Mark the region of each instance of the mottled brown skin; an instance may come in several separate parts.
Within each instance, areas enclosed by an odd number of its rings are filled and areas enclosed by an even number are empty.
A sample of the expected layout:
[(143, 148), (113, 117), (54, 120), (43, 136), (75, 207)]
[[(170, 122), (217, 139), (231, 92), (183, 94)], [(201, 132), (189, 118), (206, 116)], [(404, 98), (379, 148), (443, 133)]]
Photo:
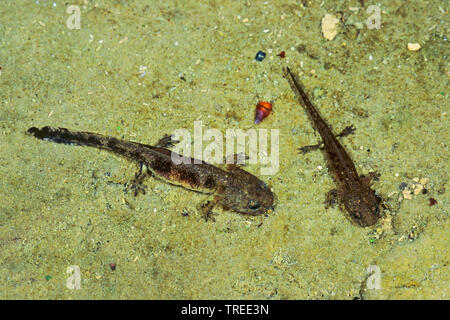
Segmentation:
[[(46, 126), (41, 128), (31, 127), (27, 132), (39, 139), (74, 145), (89, 146), (110, 151), (136, 161), (146, 166), (157, 178), (161, 178), (172, 184), (178, 185), (191, 190), (213, 195), (215, 199), (206, 206), (205, 217), (209, 217), (211, 210), (216, 203), (243, 214), (256, 215), (264, 214), (272, 208), (274, 198), (273, 194), (267, 185), (256, 177), (234, 165), (230, 165), (227, 171), (207, 163), (194, 164), (194, 159), (189, 157), (189, 165), (184, 162), (177, 165), (172, 162), (172, 151), (162, 147), (164, 145), (169, 145), (173, 142), (167, 136), (160, 141), (157, 146), (152, 146), (123, 140), (88, 132), (77, 132), (62, 128), (55, 128)], [(140, 173), (136, 177), (135, 183), (140, 184), (145, 176)], [(136, 186), (136, 191), (142, 186)]]
[(292, 88), (298, 95), (300, 101), (306, 110), (316, 129), (319, 133), (323, 141), (324, 148), (327, 158), (327, 164), (330, 172), (334, 175), (337, 185), (337, 195), (338, 199), (341, 204), (349, 214), (351, 221), (362, 227), (370, 226), (376, 223), (380, 217), (379, 213), (380, 199), (370, 185), (370, 181), (367, 177), (359, 176), (352, 160), (344, 148), (335, 136), (329, 126), (319, 113), (317, 109), (313, 106), (296, 76), (287, 67), (287, 73), (290, 77), (290, 83)]

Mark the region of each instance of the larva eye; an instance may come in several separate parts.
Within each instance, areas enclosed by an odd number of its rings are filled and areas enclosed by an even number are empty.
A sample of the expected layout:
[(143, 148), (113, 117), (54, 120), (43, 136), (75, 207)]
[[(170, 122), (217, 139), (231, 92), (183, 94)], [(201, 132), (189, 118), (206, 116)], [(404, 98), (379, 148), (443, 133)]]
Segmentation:
[(256, 210), (260, 208), (260, 204), (256, 201), (255, 200), (251, 200), (249, 203), (248, 208), (252, 210)]

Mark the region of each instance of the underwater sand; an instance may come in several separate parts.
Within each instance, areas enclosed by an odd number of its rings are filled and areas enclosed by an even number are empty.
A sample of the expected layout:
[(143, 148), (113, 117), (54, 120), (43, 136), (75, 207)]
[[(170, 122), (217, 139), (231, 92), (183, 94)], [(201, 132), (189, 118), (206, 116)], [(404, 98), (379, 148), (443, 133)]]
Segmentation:
[[(64, 1), (33, 1), (3, 1), (0, 16), (0, 299), (449, 299), (449, 184), (449, 121), (448, 3), (444, 1), (379, 1), (381, 13), (380, 29), (366, 27), (368, 1), (76, 1), (69, 2), (80, 7), (81, 29), (69, 29)], [(139, 165), (121, 157), (91, 148), (60, 145), (35, 139), (25, 134), (28, 127), (50, 125), (95, 132), (147, 144), (156, 143), (163, 135), (183, 127), (192, 132), (194, 120), (202, 121), (204, 128), (280, 129), (279, 170), (275, 175), (260, 176), (261, 164), (249, 164), (244, 168), (266, 182), (277, 196), (276, 210), (266, 216), (250, 217), (215, 207), (215, 222), (204, 222), (199, 209), (208, 197), (151, 178), (146, 180), (147, 194), (136, 197), (123, 186), (132, 179)], [(338, 207), (325, 210), (325, 195), (335, 186), (321, 151), (300, 155), (296, 148), (321, 141), (281, 72), (286, 65), (299, 75), (313, 101), (336, 132), (353, 123), (356, 133), (342, 140), (361, 174), (377, 171), (381, 176), (373, 187), (384, 200), (383, 218), (374, 227), (362, 228), (352, 224)], [(339, 17), (338, 34), (332, 41), (326, 40), (321, 31), (321, 19), (328, 13)], [(254, 108), (260, 100), (273, 102), (274, 113), (257, 126), (253, 124)], [(80, 269), (80, 290), (67, 287), (70, 265)], [(260, 63), (253, 58), (260, 49), (268, 55)], [(408, 50), (408, 43), (420, 43), (419, 51)], [(276, 55), (285, 50), (285, 59)]]

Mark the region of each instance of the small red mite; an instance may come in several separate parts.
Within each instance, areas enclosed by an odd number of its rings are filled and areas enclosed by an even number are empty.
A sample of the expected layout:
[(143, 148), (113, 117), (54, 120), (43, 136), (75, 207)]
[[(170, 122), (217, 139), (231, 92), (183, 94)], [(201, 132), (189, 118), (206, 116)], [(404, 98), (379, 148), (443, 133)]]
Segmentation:
[(276, 55), (279, 56), (281, 58), (285, 58), (286, 56), (286, 55), (285, 51), (282, 51), (278, 54)]
[(255, 116), (254, 123), (256, 124), (260, 123), (263, 119), (270, 115), (272, 111), (272, 104), (268, 102), (262, 101), (260, 101), (257, 105), (255, 111)]

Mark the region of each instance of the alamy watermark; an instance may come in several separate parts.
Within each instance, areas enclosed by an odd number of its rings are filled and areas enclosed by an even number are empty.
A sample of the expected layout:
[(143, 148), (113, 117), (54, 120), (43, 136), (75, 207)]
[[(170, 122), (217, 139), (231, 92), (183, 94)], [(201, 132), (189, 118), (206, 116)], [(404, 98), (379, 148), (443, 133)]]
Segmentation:
[(75, 290), (81, 289), (81, 276), (80, 267), (76, 265), (72, 265), (68, 267), (67, 268), (66, 272), (69, 276), (66, 281), (66, 286), (68, 289)]
[[(190, 132), (186, 129), (178, 129), (174, 131), (172, 135), (173, 139), (180, 141), (175, 146), (171, 155), (173, 163), (177, 165), (182, 163), (187, 164), (199, 164), (203, 161), (213, 164), (244, 164), (248, 158), (248, 163), (266, 165), (260, 169), (261, 175), (273, 175), (277, 173), (279, 169), (279, 129), (270, 129), (270, 150), (268, 147), (269, 130), (265, 129), (250, 129), (246, 130), (238, 129), (227, 129), (225, 133), (225, 154), (224, 151), (224, 137), (221, 131), (217, 129), (208, 129), (203, 131), (202, 121), (195, 121), (193, 140)], [(204, 142), (208, 142), (204, 148), (203, 147)]]
[(381, 272), (380, 268), (376, 265), (369, 265), (366, 272), (367, 276), (366, 284), (366, 288), (372, 290), (377, 290), (381, 289)]
[[(66, 22), (67, 27), (72, 30), (81, 28), (81, 11), (79, 5), (69, 5), (66, 10), (66, 13), (70, 14)], [(366, 22), (368, 29), (380, 29), (381, 25), (381, 11), (379, 5), (369, 5), (367, 8), (366, 13), (370, 15), (367, 19)]]
[(367, 28), (370, 29), (380, 29), (381, 25), (381, 11), (379, 6), (375, 5), (370, 5), (367, 9), (367, 14), (371, 14), (366, 21)]

